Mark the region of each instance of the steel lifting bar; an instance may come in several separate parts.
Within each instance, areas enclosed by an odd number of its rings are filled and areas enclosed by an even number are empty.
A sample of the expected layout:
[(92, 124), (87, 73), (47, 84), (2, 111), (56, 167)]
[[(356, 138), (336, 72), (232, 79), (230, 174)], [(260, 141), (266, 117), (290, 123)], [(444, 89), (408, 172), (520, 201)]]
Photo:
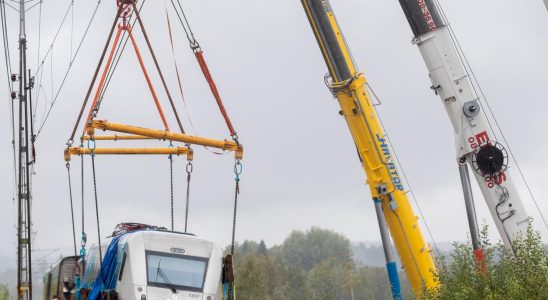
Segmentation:
[(237, 159), (243, 159), (243, 146), (233, 141), (212, 139), (174, 132), (169, 131), (145, 128), (111, 122), (104, 120), (94, 120), (91, 124), (90, 128), (88, 128), (88, 133), (90, 136), (94, 136), (94, 129), (98, 129), (137, 135), (163, 140), (167, 140), (181, 142), (189, 144), (198, 145), (221, 149), (227, 151), (234, 151)]
[(83, 147), (72, 147), (65, 149), (64, 156), (66, 161), (70, 161), (72, 155), (89, 155), (93, 152), (94, 155), (186, 155), (188, 160), (192, 160), (193, 156), (193, 153), (191, 149), (187, 147), (178, 147), (156, 148), (101, 148), (91, 149)]
[(156, 138), (149, 137), (136, 135), (119, 135), (113, 134), (115, 135), (94, 135), (93, 139), (90, 136), (86, 135), (81, 138), (84, 140), (110, 140), (114, 141), (123, 140), (155, 140)]

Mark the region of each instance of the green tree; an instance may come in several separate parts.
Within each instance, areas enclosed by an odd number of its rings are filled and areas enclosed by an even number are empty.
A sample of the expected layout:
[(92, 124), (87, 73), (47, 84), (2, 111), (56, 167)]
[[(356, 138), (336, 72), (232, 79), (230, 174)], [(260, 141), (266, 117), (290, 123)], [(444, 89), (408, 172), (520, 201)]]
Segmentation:
[[(390, 286), (385, 269), (377, 267), (359, 266), (356, 271), (354, 286), (355, 299), (364, 299), (387, 300), (392, 299), (390, 288)], [(400, 278), (402, 278), (406, 275), (400, 274)]]
[(241, 245), (237, 245), (236, 253), (237, 251), (238, 253), (237, 254), (241, 256), (245, 256), (249, 254), (256, 253), (258, 249), (259, 245), (256, 242), (252, 241), (247, 241), (247, 240)]
[(268, 251), (265, 242), (262, 240), (261, 240), (258, 246), (257, 251), (257, 255), (267, 255)]
[(390, 299), (390, 289), (385, 268), (373, 268), (356, 265), (352, 257), (350, 243), (345, 237), (332, 231), (315, 228), (306, 232), (294, 231), (281, 245), (268, 248), (264, 242), (257, 243), (252, 241), (247, 241), (236, 247), (236, 274), (237, 296), (239, 300), (299, 300), (304, 299), (321, 300), (328, 299), (343, 300)]
[(455, 248), (452, 255), (453, 261), (448, 264), (442, 256), (438, 261), (438, 267), (436, 278), (440, 284), (438, 289), (425, 291), (424, 299), (548, 299), (548, 255), (542, 243), (539, 232), (534, 231), (529, 227), (525, 236), (515, 240), (512, 247), (513, 251), (506, 248), (502, 243), (492, 244), (487, 237), (488, 227), (484, 226), (482, 233), (482, 244), (485, 254), (481, 267), (475, 260), (470, 242), (453, 244)]
[(285, 282), (282, 287), (283, 293), (285, 295), (285, 299), (311, 299), (312, 297), (310, 290), (308, 287), (307, 277), (307, 273), (302, 269), (297, 267), (291, 266), (287, 266), (285, 276)]
[(0, 284), (0, 300), (8, 300), (10, 299), (10, 295), (8, 286), (4, 284)]
[(240, 258), (241, 261), (236, 260), (237, 264), (236, 273), (236, 285), (237, 297), (240, 299), (256, 300), (269, 299), (268, 294), (268, 279), (262, 263), (260, 257), (258, 257), (254, 254), (249, 254)]
[(310, 270), (309, 275), (309, 286), (311, 291), (312, 297), (311, 299), (318, 300), (350, 299), (343, 286), (345, 281), (345, 266), (340, 264), (339, 260), (334, 257), (332, 257), (320, 262), (320, 263)]
[(331, 258), (335, 258), (342, 264), (346, 263), (349, 253), (351, 253), (350, 243), (347, 238), (335, 232), (314, 227), (307, 232), (293, 231), (280, 248), (280, 253), (285, 262), (288, 264), (300, 267), (306, 271), (310, 270), (324, 260)]

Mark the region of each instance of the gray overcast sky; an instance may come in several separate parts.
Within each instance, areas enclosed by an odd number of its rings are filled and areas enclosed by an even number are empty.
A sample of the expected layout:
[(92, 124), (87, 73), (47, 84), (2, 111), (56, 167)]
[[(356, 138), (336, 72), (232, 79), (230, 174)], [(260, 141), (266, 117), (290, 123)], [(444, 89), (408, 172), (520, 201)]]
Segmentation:
[[(305, 230), (313, 226), (333, 229), (355, 241), (380, 240), (373, 206), (351, 138), (343, 119), (338, 114), (338, 105), (324, 85), (323, 78), (326, 68), (301, 5), (298, 0), (262, 1), (182, 1), (245, 149), (237, 234), (237, 239), (263, 239), (270, 245), (281, 242), (293, 229)], [(426, 68), (416, 47), (411, 44), (411, 32), (397, 1), (332, 0), (332, 5), (357, 63), (366, 75), (383, 104), (379, 110), (436, 241), (466, 240), (468, 229), (454, 152), (452, 128), (438, 97), (431, 92)], [(548, 40), (548, 15), (542, 1), (500, 1), (442, 1), (445, 10), (532, 188), (543, 213), (548, 216), (548, 192), (544, 189), (548, 166), (547, 148)], [(66, 172), (62, 152), (90, 81), (115, 13), (114, 1), (102, 1), (99, 12), (37, 145), (38, 160), (34, 177), (33, 228), (36, 233), (35, 248), (70, 248), (72, 242)], [(104, 238), (120, 221), (134, 221), (169, 226), (169, 165), (166, 157), (97, 157), (97, 164), (101, 230)], [(190, 231), (226, 245), (230, 242), (233, 198), (232, 154), (218, 156), (196, 147), (191, 193)], [(162, 128), (134, 54), (128, 47), (108, 91), (99, 117), (118, 122)], [(176, 53), (180, 66), (188, 109), (198, 134), (225, 139), (228, 134), (179, 25), (171, 12), (176, 44)], [(0, 256), (13, 256), (16, 248), (16, 206), (13, 197), (11, 138), (8, 101), (0, 109), (0, 166), (0, 229)], [(164, 1), (149, 1), (144, 5), (143, 18), (181, 113), (184, 108), (177, 92), (167, 30)], [(44, 66), (43, 92), (38, 106), (37, 121), (41, 121), (67, 66), (70, 53), (70, 26), (64, 26)], [(43, 6), (41, 57), (45, 53), (70, 0), (45, 0)], [(181, 156), (175, 163), (176, 228), (181, 230), (184, 221), (185, 161)], [(96, 227), (91, 190), (90, 160), (86, 158), (86, 228), (90, 243), (96, 241)], [(74, 50), (97, 1), (75, 1)], [(37, 25), (38, 11), (35, 7), (29, 14), (29, 67), (36, 71), (38, 44)], [(548, 233), (519, 179), (514, 177), (523, 194), (524, 203), (547, 239)], [(17, 15), (9, 9), (12, 64), (16, 67)], [(476, 188), (476, 203), (479, 218), (492, 226), (492, 237), (498, 237), (483, 199)], [(79, 213), (79, 159), (72, 166), (76, 209)], [(169, 107), (148, 54), (144, 54), (166, 111)], [(6, 80), (0, 80), (1, 95), (7, 96)], [(147, 53), (142, 37), (136, 33), (142, 52)]]

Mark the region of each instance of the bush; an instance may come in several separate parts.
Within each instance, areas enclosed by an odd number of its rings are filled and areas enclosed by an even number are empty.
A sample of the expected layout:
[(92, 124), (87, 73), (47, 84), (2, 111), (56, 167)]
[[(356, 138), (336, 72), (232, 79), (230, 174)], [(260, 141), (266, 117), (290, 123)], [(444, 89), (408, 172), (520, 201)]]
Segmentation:
[(10, 299), (10, 295), (8, 286), (3, 284), (0, 284), (0, 300), (8, 300)]
[(443, 256), (437, 259), (438, 269), (436, 273), (436, 279), (440, 284), (438, 288), (433, 290), (425, 290), (423, 295), (425, 299), (548, 299), (548, 254), (543, 245), (540, 237), (540, 233), (535, 231), (529, 226), (525, 236), (515, 240), (512, 247), (513, 251), (504, 246), (501, 242), (493, 245), (487, 237), (488, 227), (484, 226), (481, 233), (482, 245), (484, 252), (483, 268), (477, 264), (474, 257), (471, 243), (454, 243), (454, 251), (451, 255), (454, 261), (447, 264)]

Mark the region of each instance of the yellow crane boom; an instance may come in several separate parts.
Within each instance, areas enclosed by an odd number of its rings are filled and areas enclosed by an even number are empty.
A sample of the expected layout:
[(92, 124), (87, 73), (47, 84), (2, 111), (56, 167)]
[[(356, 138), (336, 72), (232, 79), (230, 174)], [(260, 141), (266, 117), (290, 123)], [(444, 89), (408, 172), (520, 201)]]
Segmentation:
[(332, 92), (337, 98), (341, 108), (340, 114), (345, 118), (360, 157), (373, 200), (376, 204), (388, 271), (394, 298), (400, 298), (397, 274), (394, 260), (391, 256), (390, 240), (386, 231), (387, 226), (415, 295), (420, 295), (423, 287), (431, 288), (436, 285), (433, 275), (435, 267), (431, 254), (430, 246), (425, 242), (418, 224), (418, 219), (415, 215), (407, 197), (402, 180), (399, 175), (395, 161), (392, 157), (386, 137), (366, 88), (366, 79), (363, 73), (357, 71), (350, 52), (328, 1), (324, 0), (301, 0), (328, 68), (331, 79), (329, 85)]

